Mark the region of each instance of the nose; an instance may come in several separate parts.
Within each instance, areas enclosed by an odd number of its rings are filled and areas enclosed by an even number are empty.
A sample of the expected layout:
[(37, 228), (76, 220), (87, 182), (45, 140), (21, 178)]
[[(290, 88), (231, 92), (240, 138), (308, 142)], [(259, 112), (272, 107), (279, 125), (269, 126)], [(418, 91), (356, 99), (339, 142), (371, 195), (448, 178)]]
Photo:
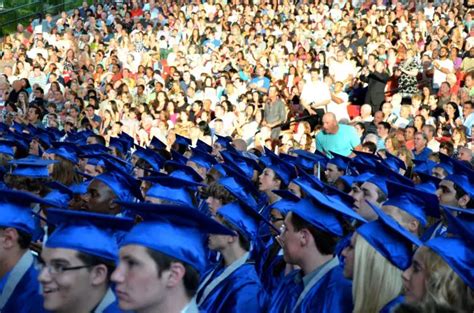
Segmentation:
[(116, 283), (120, 283), (123, 282), (124, 278), (122, 267), (121, 267), (119, 263), (119, 265), (113, 272), (111, 276), (111, 278), (112, 282)]
[(51, 277), (49, 273), (49, 272), (46, 267), (44, 267), (39, 270), (38, 279), (38, 281), (43, 284), (51, 281)]
[(402, 279), (404, 282), (408, 282), (410, 280), (411, 274), (411, 265), (409, 268), (402, 272)]

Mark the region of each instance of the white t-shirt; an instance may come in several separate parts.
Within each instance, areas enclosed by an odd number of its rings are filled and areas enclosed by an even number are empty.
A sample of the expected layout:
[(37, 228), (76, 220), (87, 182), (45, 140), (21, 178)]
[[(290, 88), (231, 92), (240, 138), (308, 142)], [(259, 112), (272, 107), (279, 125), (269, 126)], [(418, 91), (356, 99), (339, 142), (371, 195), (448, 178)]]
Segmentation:
[(343, 102), (339, 104), (333, 101), (330, 102), (327, 106), (327, 112), (331, 112), (334, 113), (338, 122), (342, 119), (345, 119), (349, 121), (350, 119), (347, 109), (349, 98), (348, 94), (344, 92), (339, 92), (336, 96), (341, 99), (343, 100)]
[[(433, 87), (435, 88), (439, 88), (444, 81), (445, 83), (447, 74), (446, 74), (435, 68), (434, 70), (433, 81)], [(444, 60), (436, 60), (441, 68), (447, 68), (452, 71), (454, 70), (454, 65), (451, 59), (446, 59)]]
[(303, 87), (303, 89), (300, 98), (308, 104), (315, 102), (320, 102), (324, 100), (330, 100), (331, 96), (329, 88), (324, 82), (318, 81), (315, 82), (311, 81), (307, 81)]
[(330, 75), (333, 76), (336, 82), (338, 81), (343, 82), (351, 75), (354, 75), (355, 70), (353, 64), (348, 60), (346, 60), (341, 63), (340, 63), (336, 61), (330, 63), (329, 70)]

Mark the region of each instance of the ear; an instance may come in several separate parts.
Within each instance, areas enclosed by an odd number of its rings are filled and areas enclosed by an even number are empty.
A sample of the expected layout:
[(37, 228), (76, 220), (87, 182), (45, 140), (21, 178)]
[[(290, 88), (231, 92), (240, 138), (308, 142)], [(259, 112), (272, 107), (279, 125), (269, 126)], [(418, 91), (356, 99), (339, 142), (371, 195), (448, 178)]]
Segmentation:
[(172, 263), (171, 263), (170, 267), (167, 271), (166, 286), (169, 287), (173, 287), (177, 286), (180, 282), (182, 282), (184, 276), (186, 272), (185, 268), (183, 264), (179, 262), (174, 262)]
[(464, 208), (466, 208), (468, 203), (469, 203), (470, 199), (471, 199), (469, 195), (465, 194), (465, 195), (461, 197), (458, 201), (458, 203), (459, 207)]
[(17, 231), (13, 228), (7, 228), (3, 230), (3, 236), (1, 236), (0, 245), (5, 249), (10, 249), (14, 247), (16, 245), (18, 245), (18, 238), (19, 236)]
[(410, 232), (415, 235), (418, 236), (420, 226), (420, 222), (419, 221), (415, 219), (411, 219), (411, 220), (408, 224), (408, 228), (409, 232)]
[(302, 229), (301, 231), (300, 229), (299, 236), (300, 246), (308, 246), (311, 241), (312, 236), (309, 231), (308, 229)]
[(106, 283), (108, 278), (108, 271), (107, 267), (103, 264), (100, 264), (93, 267), (90, 273), (91, 281), (91, 285), (94, 286), (98, 286)]

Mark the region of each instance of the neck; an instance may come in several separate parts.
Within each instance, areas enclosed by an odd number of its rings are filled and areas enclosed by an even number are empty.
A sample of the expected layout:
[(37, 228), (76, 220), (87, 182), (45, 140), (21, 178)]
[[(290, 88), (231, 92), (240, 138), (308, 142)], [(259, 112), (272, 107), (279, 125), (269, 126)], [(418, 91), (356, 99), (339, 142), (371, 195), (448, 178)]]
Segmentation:
[(281, 199), (280, 198), (280, 197), (271, 191), (267, 191), (265, 192), (268, 197), (269, 203), (270, 204), (272, 204)]
[(234, 243), (228, 246), (224, 249), (220, 251), (223, 257), (225, 267), (229, 266), (234, 262), (242, 257), (247, 251), (241, 248), (239, 243), (237, 239)]
[(304, 259), (301, 263), (302, 264), (298, 264), (301, 268), (304, 274), (305, 275), (306, 275), (312, 272), (326, 263), (334, 257), (331, 255), (323, 255), (318, 252), (319, 253), (313, 253)]
[(136, 313), (179, 313), (188, 305), (191, 300), (187, 295), (184, 286), (174, 287), (171, 294), (171, 289), (168, 296), (162, 297), (163, 301), (156, 304), (156, 305), (145, 308), (141, 310), (137, 310)]
[(26, 250), (21, 249), (17, 249), (14, 251), (9, 251), (8, 256), (8, 257), (2, 260), (0, 260), (0, 278), (7, 274), (9, 272), (10, 272), (23, 256), (26, 252)]

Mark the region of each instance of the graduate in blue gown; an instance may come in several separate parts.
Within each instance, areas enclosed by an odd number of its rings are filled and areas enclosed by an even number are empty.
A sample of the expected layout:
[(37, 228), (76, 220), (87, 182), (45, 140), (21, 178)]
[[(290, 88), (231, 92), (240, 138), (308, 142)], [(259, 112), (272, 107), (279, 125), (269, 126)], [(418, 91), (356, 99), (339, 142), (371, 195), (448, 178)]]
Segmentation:
[(120, 306), (123, 310), (138, 312), (169, 313), (196, 313), (205, 311), (199, 309), (193, 297), (197, 288), (200, 275), (206, 267), (207, 259), (206, 243), (208, 234), (234, 235), (233, 232), (213, 219), (193, 208), (172, 204), (130, 203), (122, 203), (130, 212), (139, 215), (143, 221), (135, 226), (125, 237), (120, 246), (120, 259), (118, 267), (112, 275), (112, 279), (115, 284)]
[(246, 312), (264, 312), (266, 297), (253, 263), (249, 258), (249, 252), (251, 240), (257, 233), (258, 222), (261, 218), (256, 211), (238, 201), (234, 201), (219, 208), (217, 219), (227, 226), (235, 231), (234, 236), (210, 235), (208, 245), (210, 249), (220, 251), (223, 260), (203, 276), (196, 295), (196, 301), (200, 310), (219, 313)]
[(345, 258), (344, 276), (353, 280), (354, 312), (390, 312), (392, 308), (403, 301), (402, 293), (402, 271), (409, 267), (413, 253), (413, 247), (421, 245), (421, 241), (375, 205), (371, 205), (379, 219), (359, 227), (351, 238), (351, 244), (343, 250), (342, 254)]
[(346, 218), (362, 220), (352, 209), (346, 206), (338, 206), (326, 205), (333, 201), (322, 193), (309, 188), (304, 190), (307, 197), (297, 202), (285, 217), (283, 230), (280, 236), (283, 247), (284, 259), (287, 263), (297, 265), (302, 268), (287, 275), (277, 290), (273, 293), (269, 307), (267, 312), (352, 312), (351, 282), (344, 278), (342, 268), (337, 257), (333, 256), (338, 239), (346, 234), (345, 225), (342, 221)]
[(118, 303), (110, 283), (110, 275), (118, 258), (118, 245), (115, 233), (119, 231), (128, 231), (133, 225), (133, 220), (129, 218), (121, 218), (103, 214), (57, 209), (48, 209), (47, 214), (48, 223), (57, 227), (46, 242), (41, 255), (40, 271), (38, 279), (41, 284), (44, 301), (44, 308), (51, 312), (63, 312), (72, 307), (76, 307), (78, 311), (98, 313), (115, 313), (122, 312), (118, 307)]
[(43, 312), (43, 300), (39, 292), (38, 273), (36, 266), (36, 261), (33, 255), (28, 248), (34, 231), (35, 225), (31, 208), (32, 203), (46, 204), (42, 199), (35, 197), (28, 193), (8, 190), (3, 190), (0, 194), (0, 205), (2, 213), (0, 215), (0, 230), (2, 238), (2, 245), (0, 255), (0, 312), (30, 313)]

